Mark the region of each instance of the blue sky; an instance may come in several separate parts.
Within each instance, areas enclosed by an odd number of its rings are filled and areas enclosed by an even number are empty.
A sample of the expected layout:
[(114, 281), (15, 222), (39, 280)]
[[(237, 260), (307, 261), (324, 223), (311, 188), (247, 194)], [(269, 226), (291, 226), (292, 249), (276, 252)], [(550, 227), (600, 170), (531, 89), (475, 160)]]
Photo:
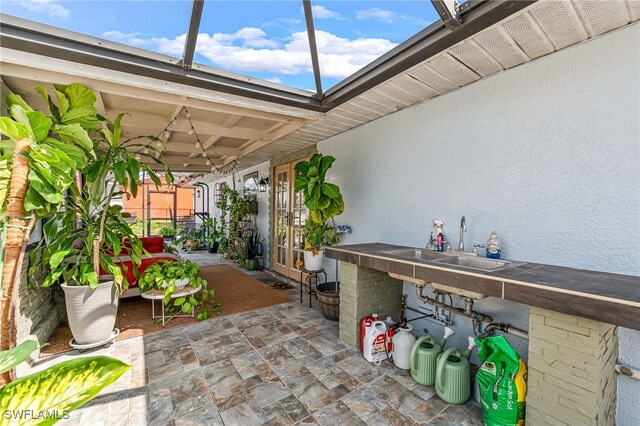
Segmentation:
[[(269, 1), (230, 1), (206, 0), (196, 50), (196, 62), (300, 88), (314, 90), (314, 85), (301, 0)], [(327, 89), (435, 21), (438, 16), (428, 0), (410, 1), (312, 1), (323, 82), (323, 89)], [(2, 0), (2, 13), (4, 13), (151, 50), (181, 58), (192, 1), (73, 1), (51, 0)]]

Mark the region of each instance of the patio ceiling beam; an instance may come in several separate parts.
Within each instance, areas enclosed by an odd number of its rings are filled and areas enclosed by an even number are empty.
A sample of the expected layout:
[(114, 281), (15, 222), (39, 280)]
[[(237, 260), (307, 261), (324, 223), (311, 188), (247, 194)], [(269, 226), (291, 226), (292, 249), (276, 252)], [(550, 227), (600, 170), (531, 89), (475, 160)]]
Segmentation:
[(316, 98), (321, 99), (323, 94), (321, 76), (320, 72), (318, 54), (312, 9), (310, 0), (303, 0), (303, 6), (305, 18), (310, 51), (316, 89)]
[(185, 42), (185, 46), (183, 55), (182, 64), (183, 69), (188, 70), (192, 67), (199, 29), (204, 5), (204, 0), (194, 0), (192, 7), (189, 26)]
[(325, 92), (322, 102), (322, 111), (328, 111), (346, 102), (401, 73), (486, 29), (514, 14), (534, 4), (537, 0), (489, 0), (484, 1), (470, 1), (461, 5), (461, 15), (464, 23), (455, 31), (447, 27), (441, 20), (434, 23), (371, 63)]
[(1, 14), (0, 23), (0, 44), (5, 48), (61, 59), (79, 64), (89, 65), (111, 70), (120, 71), (133, 76), (142, 76), (254, 99), (314, 111), (319, 111), (321, 104), (319, 100), (294, 89), (286, 90), (278, 86), (272, 86), (267, 82), (259, 84), (255, 80), (207, 67), (185, 70), (172, 58), (137, 49), (95, 38), (79, 35), (75, 33), (50, 26), (38, 24)]

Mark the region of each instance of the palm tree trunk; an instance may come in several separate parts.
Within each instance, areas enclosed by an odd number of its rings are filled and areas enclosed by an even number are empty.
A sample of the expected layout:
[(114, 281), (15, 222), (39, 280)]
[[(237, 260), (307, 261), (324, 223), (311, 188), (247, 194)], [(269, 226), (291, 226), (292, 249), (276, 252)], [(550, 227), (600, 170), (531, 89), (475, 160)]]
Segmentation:
[[(4, 264), (2, 279), (2, 292), (0, 300), (0, 350), (7, 350), (15, 346), (15, 333), (11, 333), (10, 326), (11, 322), (11, 304), (13, 293), (13, 285), (16, 275), (22, 266), (19, 261), (24, 239), (27, 222), (25, 218), (24, 201), (28, 186), (29, 159), (26, 155), (30, 150), (31, 141), (27, 139), (20, 139), (16, 141), (7, 204), (8, 225), (6, 229)], [(0, 375), (0, 387), (9, 382), (13, 379), (14, 371), (8, 371)]]

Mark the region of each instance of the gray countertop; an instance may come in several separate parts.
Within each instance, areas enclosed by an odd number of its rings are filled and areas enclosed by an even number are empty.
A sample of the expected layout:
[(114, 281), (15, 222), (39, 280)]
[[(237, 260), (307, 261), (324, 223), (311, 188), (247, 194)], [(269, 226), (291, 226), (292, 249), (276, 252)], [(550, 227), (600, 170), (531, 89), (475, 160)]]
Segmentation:
[(381, 243), (369, 243), (325, 248), (328, 257), (366, 267), (420, 280), (445, 284), (465, 290), (480, 292), (486, 295), (540, 307), (630, 328), (640, 330), (640, 277), (549, 265), (509, 260), (510, 265), (502, 269), (494, 271), (483, 271), (450, 264), (444, 264), (431, 261), (407, 259), (392, 252), (400, 250), (417, 248)]

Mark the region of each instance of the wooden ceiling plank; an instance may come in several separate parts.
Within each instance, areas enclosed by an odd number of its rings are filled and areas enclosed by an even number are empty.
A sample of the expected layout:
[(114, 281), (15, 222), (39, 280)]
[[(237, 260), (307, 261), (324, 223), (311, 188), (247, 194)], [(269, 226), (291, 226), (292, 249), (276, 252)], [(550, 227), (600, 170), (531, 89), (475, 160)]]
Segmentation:
[(276, 132), (270, 135), (269, 139), (264, 139), (256, 141), (255, 143), (242, 149), (242, 157), (247, 155), (263, 147), (268, 145), (273, 142), (298, 129), (301, 127), (301, 123), (289, 123), (288, 125), (282, 128)]

